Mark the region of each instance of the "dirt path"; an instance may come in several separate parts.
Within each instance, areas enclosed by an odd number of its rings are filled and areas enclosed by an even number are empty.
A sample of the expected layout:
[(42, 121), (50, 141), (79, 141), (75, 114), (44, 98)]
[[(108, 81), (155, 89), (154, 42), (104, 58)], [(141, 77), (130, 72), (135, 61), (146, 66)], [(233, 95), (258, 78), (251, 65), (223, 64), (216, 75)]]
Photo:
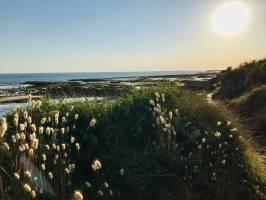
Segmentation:
[[(255, 134), (250, 134), (250, 131), (247, 131), (248, 137), (250, 137), (252, 140), (253, 145), (254, 145), (256, 150), (260, 156), (263, 160), (263, 162), (266, 166), (266, 140), (262, 138), (258, 138), (260, 137), (253, 135)], [(218, 88), (216, 88), (213, 92), (209, 93), (206, 94), (206, 98), (208, 103), (212, 105), (218, 105), (219, 103), (219, 101), (213, 99), (213, 95), (220, 89)], [(249, 125), (248, 124), (248, 123), (241, 121), (241, 124), (248, 130)]]

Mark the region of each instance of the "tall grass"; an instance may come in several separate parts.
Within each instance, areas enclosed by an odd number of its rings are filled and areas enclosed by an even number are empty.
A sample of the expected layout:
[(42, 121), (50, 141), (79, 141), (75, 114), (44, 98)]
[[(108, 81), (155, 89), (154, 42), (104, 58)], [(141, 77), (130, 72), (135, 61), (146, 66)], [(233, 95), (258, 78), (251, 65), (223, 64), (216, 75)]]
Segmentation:
[[(34, 106), (19, 109), (6, 115), (6, 122), (3, 120), (1, 131), (2, 158), (0, 162), (2, 168), (0, 169), (3, 182), (2, 187), (11, 198), (64, 199), (179, 199), (257, 199), (257, 188), (263, 186), (263, 182), (254, 175), (246, 155), (246, 146), (242, 145), (242, 137), (237, 128), (237, 123), (225, 111), (209, 105), (202, 98), (192, 93), (171, 86), (163, 85), (152, 89), (142, 90), (120, 98), (113, 102), (90, 103), (86, 102), (72, 104), (52, 103), (46, 100), (41, 103), (32, 102)], [(38, 140), (38, 146), (32, 144)], [(25, 139), (20, 139), (24, 133)], [(16, 138), (17, 132), (20, 138)], [(19, 150), (22, 145), (22, 151)]]

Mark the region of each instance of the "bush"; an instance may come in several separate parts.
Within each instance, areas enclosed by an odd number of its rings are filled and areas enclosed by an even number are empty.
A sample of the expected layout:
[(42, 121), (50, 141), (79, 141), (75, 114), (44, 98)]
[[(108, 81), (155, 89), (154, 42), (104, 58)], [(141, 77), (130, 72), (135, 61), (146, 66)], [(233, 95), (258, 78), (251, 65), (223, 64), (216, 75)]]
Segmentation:
[[(20, 136), (24, 133), (30, 145), (35, 137), (40, 142), (32, 161), (36, 168), (40, 168), (43, 161), (43, 150), (46, 154), (46, 165), (54, 169), (55, 182), (49, 180), (49, 174), (43, 173), (54, 192), (52, 199), (67, 199), (72, 197), (74, 192), (84, 195), (84, 199), (178, 199), (257, 199), (255, 188), (261, 184), (251, 172), (244, 153), (246, 148), (241, 145), (241, 137), (234, 126), (234, 122), (229, 121), (230, 117), (225, 110), (221, 110), (207, 104), (205, 100), (195, 94), (172, 87), (162, 86), (155, 89), (143, 90), (121, 98), (114, 102), (92, 103), (86, 102), (73, 105), (59, 103), (55, 104), (46, 101), (40, 106), (35, 105), (31, 108), (25, 108), (32, 118), (32, 122), (39, 131), (39, 126), (54, 128), (53, 133), (33, 134), (32, 125), (25, 131), (19, 131)], [(0, 152), (7, 157), (0, 162), (8, 174), (18, 173), (22, 179), (16, 180), (11, 176), (3, 176), (6, 188), (10, 188), (7, 193), (13, 198), (23, 195), (28, 198), (33, 195), (20, 186), (26, 182), (36, 191), (37, 197), (48, 199), (47, 192), (41, 194), (32, 179), (27, 179), (24, 168), (18, 172), (17, 166), (13, 164), (17, 155), (29, 159), (28, 151), (22, 150), (21, 155), (17, 153), (17, 147), (11, 144), (12, 136), (17, 130), (17, 124), (13, 125), (14, 112), (7, 114), (8, 129), (1, 141), (4, 148), (4, 143), (9, 144), (9, 149), (5, 148)], [(66, 143), (66, 149), (60, 148), (59, 161), (63, 164), (58, 167), (53, 166), (54, 155), (58, 150), (45, 150), (46, 143), (52, 146), (53, 142), (62, 147), (62, 143)], [(66, 174), (65, 168), (70, 166), (64, 164), (66, 150), (69, 155), (67, 162), (76, 165)], [(23, 115), (24, 109), (15, 112), (19, 115), (19, 124), (27, 120)], [(75, 137), (75, 143), (79, 142), (80, 148), (71, 143), (71, 136)], [(41, 124), (41, 120), (45, 117), (52, 120)], [(62, 127), (66, 130), (62, 136)]]
[(241, 64), (238, 68), (230, 70), (227, 70), (217, 77), (216, 82), (220, 82), (220, 88), (218, 92), (216, 93), (214, 97), (221, 99), (230, 99), (241, 96), (244, 92), (249, 91), (263, 84), (266, 84), (266, 59), (261, 59), (263, 60), (254, 61)]

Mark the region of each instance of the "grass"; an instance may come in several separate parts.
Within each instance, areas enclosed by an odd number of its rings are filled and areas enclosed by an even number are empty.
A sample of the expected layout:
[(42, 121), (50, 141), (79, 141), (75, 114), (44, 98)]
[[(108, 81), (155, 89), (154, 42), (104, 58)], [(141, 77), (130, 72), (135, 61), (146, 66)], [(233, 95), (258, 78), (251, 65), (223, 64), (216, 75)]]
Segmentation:
[(218, 92), (213, 96), (219, 99), (232, 99), (240, 96), (244, 94), (244, 93), (264, 84), (266, 84), (266, 59), (261, 59), (263, 60), (256, 60), (249, 62), (244, 63), (242, 64), (237, 68), (233, 69), (229, 68), (224, 72), (217, 77), (216, 79), (216, 83), (220, 84), (220, 88)]
[[(33, 195), (21, 187), (26, 181), (36, 192), (36, 198), (55, 199), (80, 199), (81, 195), (86, 199), (179, 199), (183, 200), (202, 199), (254, 199), (263, 198), (265, 183), (265, 167), (249, 139), (241, 135), (245, 132), (234, 115), (222, 106), (209, 106), (205, 99), (193, 93), (172, 86), (162, 85), (155, 88), (134, 92), (118, 99), (114, 102), (86, 102), (72, 104), (54, 103), (44, 100), (41, 106), (30, 107), (26, 109), (35, 127), (54, 128), (56, 137), (45, 133), (41, 135), (37, 132), (36, 136), (39, 141), (39, 146), (31, 160), (38, 169), (43, 162), (40, 158), (44, 152), (47, 157), (46, 168), (53, 171), (55, 181), (51, 181), (46, 170), (42, 177), (49, 182), (54, 192), (51, 196), (48, 192), (41, 193), (32, 180), (25, 177), (25, 169), (18, 165), (14, 165), (18, 145), (13, 146), (11, 141), (12, 135), (16, 132), (17, 126), (13, 126), (14, 112), (7, 114), (8, 129), (1, 141), (2, 146), (6, 141), (10, 146), (10, 150), (2, 149), (0, 154), (6, 159), (1, 159), (0, 163), (7, 173), (1, 172), (3, 182), (2, 189), (13, 199), (22, 196), (26, 199), (31, 199)], [(69, 174), (65, 173), (65, 164), (54, 167), (53, 160), (57, 150), (48, 150), (44, 148), (47, 143), (52, 147), (52, 143), (68, 145), (66, 149), (60, 149), (59, 162), (75, 163), (75, 169)], [(28, 143), (32, 143), (30, 136), (33, 130), (19, 131), (19, 135), (25, 132)], [(81, 148), (77, 152), (76, 145), (70, 144), (70, 136), (74, 136)], [(19, 110), (19, 124), (28, 120), (22, 117), (24, 110)], [(51, 117), (52, 121), (41, 124), (40, 120), (45, 117)], [(18, 171), (22, 179), (16, 180), (13, 176), (13, 172)], [(60, 135), (62, 128), (69, 129), (64, 135)], [(66, 151), (69, 155), (67, 161), (63, 156)], [(19, 154), (28, 157), (27, 150)], [(58, 124), (55, 118), (55, 113), (59, 113)], [(93, 119), (97, 120), (97, 124), (91, 125)], [(63, 115), (67, 120), (62, 120)], [(238, 132), (233, 128), (238, 127)], [(32, 168), (28, 170), (34, 173)]]

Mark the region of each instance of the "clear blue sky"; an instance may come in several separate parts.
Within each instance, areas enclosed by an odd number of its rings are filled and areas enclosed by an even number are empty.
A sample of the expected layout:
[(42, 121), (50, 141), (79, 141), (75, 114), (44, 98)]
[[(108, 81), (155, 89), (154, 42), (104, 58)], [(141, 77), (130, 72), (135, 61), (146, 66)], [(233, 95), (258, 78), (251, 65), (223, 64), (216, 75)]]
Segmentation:
[(71, 71), (137, 71), (160, 70), (194, 70), (221, 69), (230, 65), (234, 66), (243, 61), (266, 57), (266, 0), (242, 0), (250, 10), (250, 19), (246, 27), (238, 36), (228, 37), (215, 33), (211, 29), (211, 19), (213, 14), (221, 4), (229, 1), (217, 0), (0, 0), (0, 73), (11, 72), (48, 72)]

